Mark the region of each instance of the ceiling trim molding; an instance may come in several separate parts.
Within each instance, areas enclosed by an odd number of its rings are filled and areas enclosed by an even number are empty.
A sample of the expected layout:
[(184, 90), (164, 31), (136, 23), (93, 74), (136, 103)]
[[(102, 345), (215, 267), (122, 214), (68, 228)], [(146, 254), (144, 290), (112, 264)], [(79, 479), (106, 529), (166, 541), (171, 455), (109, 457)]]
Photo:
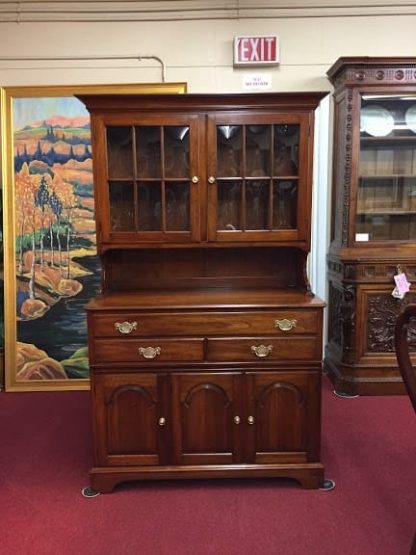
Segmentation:
[(393, 3), (383, 0), (232, 0), (170, 0), (108, 1), (88, 0), (83, 1), (67, 0), (48, 0), (38, 1), (22, 0), (13, 2), (0, 1), (0, 23), (85, 22), (159, 21), (223, 19), (245, 19), (284, 18), (367, 16), (393, 16), (416, 15), (416, 0), (397, 0)]

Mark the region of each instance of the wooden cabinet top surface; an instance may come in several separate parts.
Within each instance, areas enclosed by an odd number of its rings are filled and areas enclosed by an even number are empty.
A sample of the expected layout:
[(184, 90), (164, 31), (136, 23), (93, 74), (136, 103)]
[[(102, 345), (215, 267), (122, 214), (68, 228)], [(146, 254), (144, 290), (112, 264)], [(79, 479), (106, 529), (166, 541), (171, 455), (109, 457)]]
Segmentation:
[(261, 290), (249, 289), (238, 289), (234, 290), (212, 288), (204, 290), (160, 290), (125, 292), (121, 293), (115, 292), (106, 294), (93, 299), (87, 306), (87, 310), (133, 310), (137, 308), (144, 309), (199, 309), (203, 308), (210, 309), (231, 309), (247, 308), (256, 309), (289, 307), (294, 308), (319, 308), (324, 306), (324, 302), (314, 295), (306, 294), (296, 290), (290, 291), (283, 289), (265, 289)]

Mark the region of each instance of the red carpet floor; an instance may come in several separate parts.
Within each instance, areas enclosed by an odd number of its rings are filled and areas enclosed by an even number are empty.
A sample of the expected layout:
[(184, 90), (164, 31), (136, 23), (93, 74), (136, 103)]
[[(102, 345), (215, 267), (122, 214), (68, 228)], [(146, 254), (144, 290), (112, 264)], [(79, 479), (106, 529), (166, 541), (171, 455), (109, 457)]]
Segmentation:
[(363, 397), (356, 399), (339, 399), (332, 394), (329, 384), (325, 379), (323, 397), (323, 436), (322, 457), (327, 477), (336, 480), (336, 489), (330, 492), (303, 490), (294, 482), (274, 480), (245, 480), (136, 483), (119, 486), (114, 493), (88, 499), (81, 496), (81, 489), (88, 484), (88, 470), (91, 463), (91, 447), (89, 394), (84, 392), (22, 393), (0, 393), (0, 555), (7, 555), (192, 555), (315, 555), (407, 555), (416, 524), (416, 419), (407, 397)]

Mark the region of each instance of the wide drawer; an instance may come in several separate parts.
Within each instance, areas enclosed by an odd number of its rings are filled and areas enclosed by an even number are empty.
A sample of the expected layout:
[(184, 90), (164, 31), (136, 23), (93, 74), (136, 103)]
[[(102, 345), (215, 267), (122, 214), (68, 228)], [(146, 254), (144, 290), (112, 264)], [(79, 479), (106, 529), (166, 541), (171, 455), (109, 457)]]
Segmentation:
[(93, 343), (90, 355), (91, 362), (96, 363), (115, 362), (119, 363), (124, 362), (148, 363), (164, 361), (202, 361), (204, 358), (204, 340), (201, 338), (193, 338), (191, 339), (165, 339), (161, 340), (157, 339), (140, 340), (130, 339), (117, 339), (113, 340), (103, 339), (96, 339)]
[(283, 309), (282, 310), (254, 312), (255, 311), (233, 312), (161, 313), (139, 313), (129, 312), (113, 314), (91, 314), (89, 323), (93, 325), (93, 333), (95, 337), (124, 337), (188, 335), (267, 335), (315, 334), (321, 327), (321, 311), (314, 309), (309, 310)]
[(284, 338), (266, 337), (258, 338), (260, 337), (240, 338), (219, 338), (207, 340), (207, 360), (216, 362), (271, 361), (286, 361), (291, 360), (304, 361), (321, 360), (322, 343), (316, 338), (312, 337), (292, 337)]

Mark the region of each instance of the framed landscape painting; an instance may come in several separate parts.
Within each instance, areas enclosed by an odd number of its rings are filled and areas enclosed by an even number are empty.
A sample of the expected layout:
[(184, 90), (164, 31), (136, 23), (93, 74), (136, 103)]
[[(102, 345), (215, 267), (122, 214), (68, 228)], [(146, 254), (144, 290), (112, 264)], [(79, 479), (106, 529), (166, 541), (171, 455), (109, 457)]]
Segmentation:
[(34, 390), (85, 389), (89, 387), (89, 378), (85, 305), (100, 289), (100, 267), (96, 250), (91, 140), (89, 114), (76, 94), (186, 93), (186, 85), (182, 83), (171, 84), (40, 87), (5, 88), (1, 90), (2, 173), (4, 228), (4, 280), (5, 302), (4, 316), (5, 370), (5, 386), (7, 391)]

